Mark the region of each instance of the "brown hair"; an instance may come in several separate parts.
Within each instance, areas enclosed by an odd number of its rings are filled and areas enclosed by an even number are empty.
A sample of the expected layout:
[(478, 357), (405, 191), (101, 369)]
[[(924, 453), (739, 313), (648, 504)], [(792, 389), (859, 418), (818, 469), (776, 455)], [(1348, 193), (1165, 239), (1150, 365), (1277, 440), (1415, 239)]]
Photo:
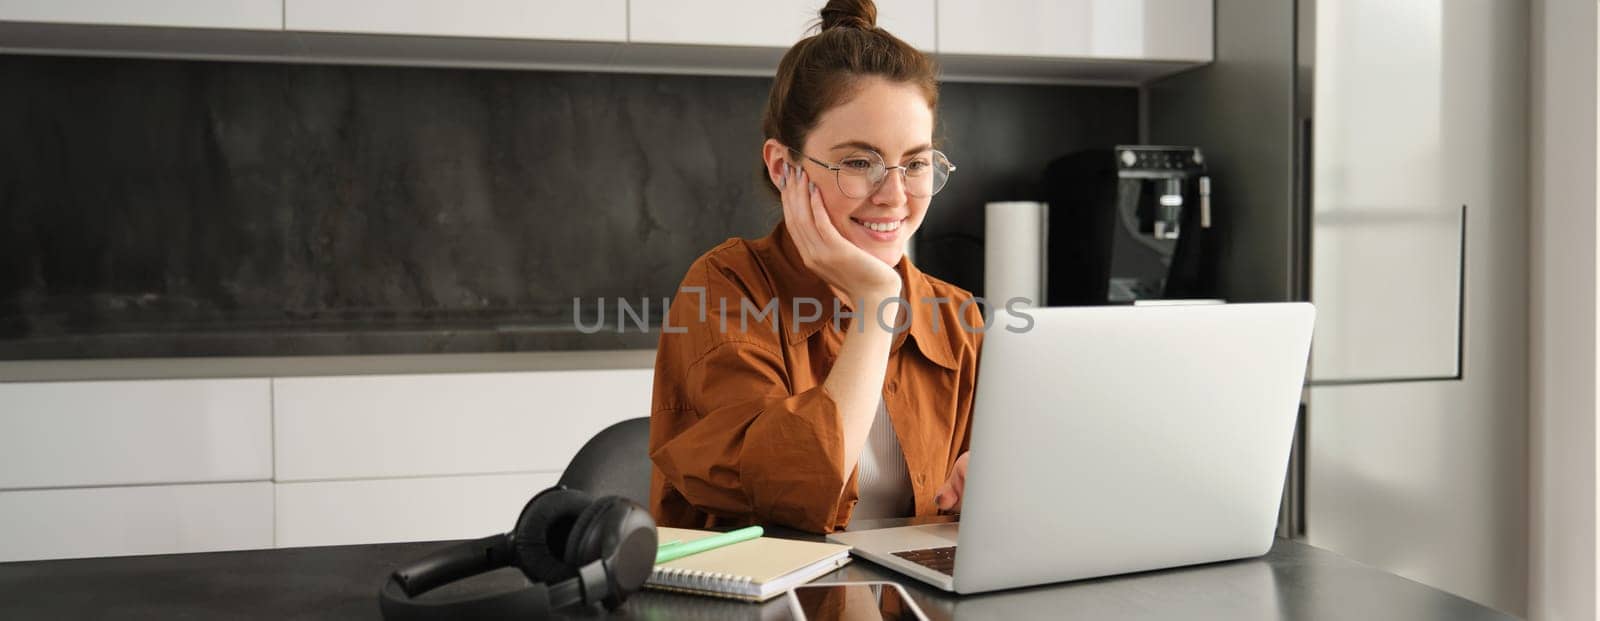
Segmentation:
[[(820, 27), (817, 34), (802, 39), (789, 49), (780, 61), (762, 120), (764, 137), (799, 149), (824, 112), (843, 103), (852, 95), (858, 78), (869, 76), (881, 77), (892, 82), (912, 84), (920, 90), (931, 108), (936, 108), (938, 99), (935, 64), (928, 56), (876, 25), (877, 10), (872, 0), (831, 0), (820, 10)], [(763, 167), (761, 177), (763, 186), (777, 195)]]

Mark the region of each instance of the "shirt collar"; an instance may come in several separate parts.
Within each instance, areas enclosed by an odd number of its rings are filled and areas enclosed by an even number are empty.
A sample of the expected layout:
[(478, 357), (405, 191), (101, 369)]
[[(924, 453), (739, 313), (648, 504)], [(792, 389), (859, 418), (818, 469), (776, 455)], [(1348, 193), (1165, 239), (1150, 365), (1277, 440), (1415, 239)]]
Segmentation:
[[(789, 345), (797, 345), (832, 323), (834, 294), (826, 282), (805, 266), (784, 222), (780, 221), (767, 238), (758, 241), (758, 251), (769, 271), (783, 310), (780, 316), (793, 314), (793, 299), (811, 299), (821, 302), (820, 314), (816, 319), (800, 322), (791, 317), (781, 322)], [(905, 284), (902, 295), (910, 304), (911, 326), (896, 336), (894, 348), (898, 349), (908, 336), (914, 340), (919, 351), (931, 361), (952, 371), (960, 368), (952, 349), (953, 332), (963, 329), (947, 319), (950, 315), (935, 319), (942, 305), (960, 304), (962, 300), (927, 301), (936, 296), (928, 276), (921, 272), (907, 257), (903, 256), (895, 268), (901, 275)]]

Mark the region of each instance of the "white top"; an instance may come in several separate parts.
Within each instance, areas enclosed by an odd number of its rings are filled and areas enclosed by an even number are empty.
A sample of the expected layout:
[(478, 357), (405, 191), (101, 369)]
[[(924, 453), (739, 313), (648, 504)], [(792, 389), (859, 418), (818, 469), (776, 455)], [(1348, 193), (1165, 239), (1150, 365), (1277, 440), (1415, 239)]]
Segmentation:
[(900, 444), (888, 415), (885, 403), (881, 400), (858, 463), (858, 502), (851, 515), (852, 522), (858, 519), (876, 519), (910, 517), (914, 511), (914, 501), (909, 474)]

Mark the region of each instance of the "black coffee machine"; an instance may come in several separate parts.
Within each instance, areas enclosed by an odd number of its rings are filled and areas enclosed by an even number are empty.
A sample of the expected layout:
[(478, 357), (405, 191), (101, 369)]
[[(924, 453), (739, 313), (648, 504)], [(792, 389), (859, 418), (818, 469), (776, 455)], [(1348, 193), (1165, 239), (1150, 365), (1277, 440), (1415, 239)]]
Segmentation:
[(1043, 175), (1042, 188), (1049, 207), (1046, 298), (1049, 306), (1129, 304), (1139, 300), (1217, 298), (1215, 278), (1215, 238), (1209, 181), (1202, 152), (1194, 147), (1126, 145), (1074, 153), (1050, 162)]

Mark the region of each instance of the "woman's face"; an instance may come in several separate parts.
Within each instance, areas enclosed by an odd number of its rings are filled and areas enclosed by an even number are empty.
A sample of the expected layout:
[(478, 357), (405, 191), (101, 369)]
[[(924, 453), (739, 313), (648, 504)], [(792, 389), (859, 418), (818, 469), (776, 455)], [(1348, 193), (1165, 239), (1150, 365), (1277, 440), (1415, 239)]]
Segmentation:
[[(843, 165), (853, 155), (875, 151), (889, 167), (903, 165), (932, 148), (933, 112), (916, 86), (872, 77), (861, 80), (854, 96), (844, 103), (825, 112), (800, 148), (806, 155), (824, 162)], [(847, 197), (841, 190), (834, 172), (805, 158), (795, 156), (821, 193), (830, 220), (843, 237), (889, 265), (896, 265), (902, 256), (908, 239), (921, 226), (931, 198), (911, 196), (906, 192), (905, 179), (900, 170), (891, 170), (877, 189), (860, 198)]]

